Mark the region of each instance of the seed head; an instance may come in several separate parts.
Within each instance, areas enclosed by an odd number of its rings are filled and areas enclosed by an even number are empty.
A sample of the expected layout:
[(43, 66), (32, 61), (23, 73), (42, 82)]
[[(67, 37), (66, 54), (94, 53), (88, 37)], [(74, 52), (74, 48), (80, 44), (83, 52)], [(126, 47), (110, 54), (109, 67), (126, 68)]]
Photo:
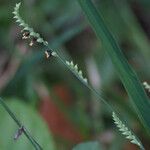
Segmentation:
[(22, 39), (26, 39), (30, 38), (30, 35), (29, 31), (25, 31), (23, 34), (23, 35)]
[(45, 53), (47, 60), (51, 55), (52, 57), (52, 53), (51, 50), (46, 50)]

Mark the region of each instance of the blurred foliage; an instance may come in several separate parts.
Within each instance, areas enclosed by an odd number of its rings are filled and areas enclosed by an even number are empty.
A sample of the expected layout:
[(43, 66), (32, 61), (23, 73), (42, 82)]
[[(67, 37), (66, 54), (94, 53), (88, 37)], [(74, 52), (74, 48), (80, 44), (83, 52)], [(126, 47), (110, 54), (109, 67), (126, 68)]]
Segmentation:
[[(32, 134), (42, 146), (44, 150), (54, 149), (54, 144), (51, 136), (48, 130), (48, 128), (39, 115), (34, 109), (23, 102), (20, 101), (22, 100), (18, 100), (15, 98), (11, 99), (10, 99), (8, 103), (7, 103), (12, 110), (18, 117), (26, 127), (30, 131), (32, 131)], [(34, 149), (33, 146), (32, 146), (24, 135), (20, 135), (19, 139), (17, 141), (13, 140), (13, 134), (15, 137), (15, 130), (17, 133), (17, 127), (13, 120), (10, 117), (4, 110), (5, 109), (0, 109), (0, 114), (1, 122), (0, 127), (1, 137), (1, 150), (7, 150), (11, 148), (13, 150), (17, 150), (24, 149), (22, 150), (30, 149)]]
[(99, 143), (97, 142), (85, 142), (87, 143), (83, 143), (78, 145), (74, 148), (72, 149), (75, 150), (86, 150), (84, 149), (89, 150), (102, 150), (102, 148), (101, 148)]
[[(20, 30), (14, 22), (12, 11), (15, 4), (19, 2), (18, 0), (1, 0), (0, 3), (0, 91), (2, 97), (16, 97), (20, 99), (17, 103), (13, 98), (9, 106), (15, 107), (15, 111), (20, 111), (18, 115), (25, 115), (28, 122), (34, 123), (30, 118), (34, 109), (40, 112), (43, 118), (47, 124), (51, 132), (55, 142), (56, 148), (62, 150), (71, 149), (75, 144), (83, 141), (97, 139), (107, 149), (113, 149), (117, 150), (124, 149), (128, 150), (137, 148), (127, 143), (119, 136), (111, 130), (114, 128), (111, 116), (105, 106), (95, 99), (88, 90), (83, 87), (62, 65), (53, 58), (46, 60), (42, 50), (44, 49), (39, 45), (29, 47), (27, 42), (21, 40)], [(114, 70), (111, 62), (105, 50), (96, 38), (88, 23), (81, 14), (81, 9), (76, 1), (68, 0), (22, 0), (21, 14), (26, 21), (50, 43), (52, 49), (56, 49), (68, 60), (73, 59), (75, 63), (78, 63), (83, 72), (87, 77), (92, 85), (106, 97), (112, 105), (116, 107), (123, 115), (125, 119), (139, 136), (142, 140), (146, 148), (150, 146), (149, 145), (147, 134), (143, 129), (138, 121), (124, 89)], [(110, 29), (122, 48), (125, 55), (129, 62), (134, 68), (140, 77), (141, 81), (150, 81), (150, 71), (149, 67), (150, 61), (150, 44), (149, 40), (150, 36), (150, 0), (95, 0), (97, 8), (101, 11), (106, 22)], [(10, 133), (6, 126), (0, 128), (6, 134), (2, 134), (1, 141), (3, 144), (11, 141), (11, 148), (13, 141), (12, 137), (17, 128), (13, 127), (14, 123), (10, 123)], [(36, 124), (38, 130), (34, 136), (41, 144), (48, 141), (42, 141), (42, 134), (43, 130)], [(23, 108), (24, 102), (30, 105), (31, 112), (26, 112), (27, 108)], [(21, 138), (16, 143), (27, 141)], [(0, 126), (5, 125), (1, 117)], [(8, 114), (1, 109), (4, 117)], [(27, 143), (22, 149), (31, 145)], [(54, 142), (49, 141), (49, 146)], [(41, 119), (39, 124), (43, 124)], [(61, 120), (59, 117), (61, 113)], [(117, 144), (121, 146), (116, 147)], [(15, 106), (16, 102), (17, 108)]]

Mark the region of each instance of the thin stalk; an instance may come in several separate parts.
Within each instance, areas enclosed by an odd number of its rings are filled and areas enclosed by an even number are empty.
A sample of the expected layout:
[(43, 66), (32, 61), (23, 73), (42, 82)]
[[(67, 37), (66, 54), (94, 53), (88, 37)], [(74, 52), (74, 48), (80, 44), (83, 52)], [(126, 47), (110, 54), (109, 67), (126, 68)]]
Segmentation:
[[(75, 71), (68, 65), (66, 63), (65, 59), (60, 56), (57, 52), (56, 50), (52, 50), (49, 45), (46, 45), (45, 46), (49, 48), (47, 49), (51, 49), (51, 51), (56, 53), (55, 56), (58, 60), (59, 61), (70, 71), (71, 71), (74, 76), (89, 90), (93, 93), (92, 94), (96, 96), (96, 98), (99, 98), (96, 100), (100, 100), (107, 106), (108, 110), (116, 114), (117, 114), (118, 117), (121, 121), (119, 113), (117, 112), (118, 111), (114, 109), (116, 108), (114, 108), (108, 103), (106, 99), (102, 97), (100, 93), (89, 84), (83, 81)], [(132, 134), (136, 137), (136, 139), (140, 145), (138, 145), (141, 150), (145, 150), (145, 149), (140, 140), (131, 130)], [(127, 125), (125, 121), (122, 121), (125, 126), (127, 127)]]
[(67, 67), (69, 71), (71, 71), (76, 78), (86, 87), (95, 95), (101, 100), (102, 100), (105, 105), (108, 105), (106, 106), (110, 109), (108, 110), (114, 111), (114, 110), (108, 102), (103, 98), (101, 96), (96, 90), (87, 83), (82, 80), (75, 71), (68, 66), (65, 61), (65, 59), (63, 59), (60, 55), (59, 56), (57, 52), (57, 57), (60, 62), (66, 66), (64, 67)]
[(0, 102), (1, 104), (7, 112), (18, 126), (20, 128), (24, 127), (23, 128), (23, 130), (22, 131), (27, 138), (28, 140), (29, 138), (29, 140), (35, 149), (36, 150), (43, 150), (42, 147), (37, 143), (39, 142), (35, 142), (37, 141), (32, 137), (28, 131), (17, 118), (15, 115), (6, 104), (2, 98), (0, 98)]

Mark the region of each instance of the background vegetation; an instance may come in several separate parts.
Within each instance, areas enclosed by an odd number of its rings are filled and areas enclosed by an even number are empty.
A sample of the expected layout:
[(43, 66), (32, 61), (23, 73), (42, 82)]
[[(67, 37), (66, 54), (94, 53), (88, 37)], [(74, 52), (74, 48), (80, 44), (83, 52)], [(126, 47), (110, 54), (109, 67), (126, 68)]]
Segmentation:
[[(19, 1), (1, 0), (0, 4), (0, 89), (1, 97), (3, 97), (11, 108), (43, 147), (45, 149), (59, 149), (63, 150), (70, 149), (75, 145), (80, 142), (97, 140), (103, 149), (118, 150), (124, 149), (126, 150), (137, 149), (137, 147), (129, 143), (117, 132), (115, 132), (115, 127), (112, 120), (112, 117), (105, 105), (99, 101), (85, 88), (81, 85), (63, 65), (59, 63), (53, 57), (49, 60), (45, 59), (45, 56), (41, 50), (44, 48), (37, 44), (30, 48), (28, 43), (21, 39), (20, 29), (14, 22), (12, 13), (14, 5)], [(129, 98), (120, 80), (117, 75), (109, 57), (105, 49), (97, 39), (88, 22), (84, 18), (82, 11), (77, 1), (65, 0), (24, 0), (21, 9), (21, 14), (30, 25), (46, 39), (49, 41), (51, 48), (56, 49), (67, 59), (73, 59), (75, 63), (78, 63), (84, 74), (89, 80), (93, 87), (102, 93), (116, 109), (120, 111), (126, 121), (133, 130), (137, 133), (147, 150), (150, 147), (148, 134), (140, 123), (136, 115)], [(139, 76), (141, 81), (150, 81), (150, 68), (149, 64), (150, 56), (150, 4), (149, 0), (123, 0), (119, 1), (115, 0), (95, 0), (97, 9), (101, 10), (103, 16), (106, 23), (118, 42), (122, 49), (124, 54)], [(0, 147), (2, 150), (15, 149), (32, 149), (32, 145), (22, 136), (14, 142), (13, 137), (17, 127), (1, 106), (0, 113)]]

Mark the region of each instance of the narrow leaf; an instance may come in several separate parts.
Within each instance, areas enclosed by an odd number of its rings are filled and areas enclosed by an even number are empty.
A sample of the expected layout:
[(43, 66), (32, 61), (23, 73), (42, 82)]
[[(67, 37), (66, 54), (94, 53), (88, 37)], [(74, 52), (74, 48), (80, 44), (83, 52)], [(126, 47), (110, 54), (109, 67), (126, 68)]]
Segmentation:
[(128, 63), (120, 48), (116, 42), (114, 38), (108, 29), (103, 20), (101, 16), (100, 12), (97, 11), (91, 0), (78, 0), (79, 3), (81, 7), (88, 19), (91, 25), (98, 37), (99, 38), (101, 39), (103, 45), (108, 53), (119, 76), (128, 94), (132, 101), (132, 103), (135, 109), (140, 120), (145, 128), (147, 129), (148, 133), (150, 133), (150, 116), (149, 118), (150, 110), (150, 101), (146, 94), (138, 78), (138, 77), (132, 68)]

